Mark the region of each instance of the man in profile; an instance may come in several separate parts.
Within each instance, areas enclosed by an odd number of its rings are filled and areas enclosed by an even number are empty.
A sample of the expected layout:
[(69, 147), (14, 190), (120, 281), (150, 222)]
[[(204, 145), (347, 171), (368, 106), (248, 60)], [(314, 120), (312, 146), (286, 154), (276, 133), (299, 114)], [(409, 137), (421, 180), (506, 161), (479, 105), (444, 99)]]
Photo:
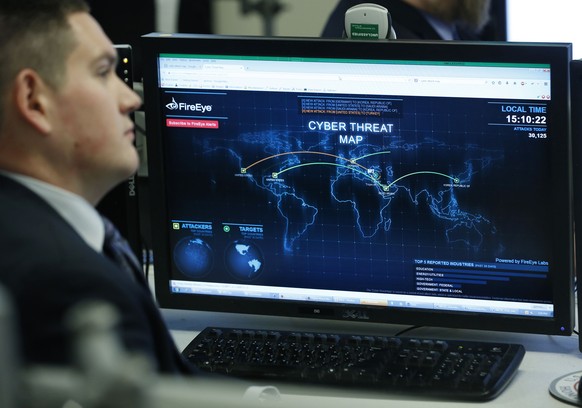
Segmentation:
[[(489, 20), (490, 14), (491, 0), (379, 0), (373, 2), (387, 8), (391, 16), (392, 24), (398, 39), (435, 40), (482, 40), (481, 34), (483, 29)], [(362, 3), (362, 1), (354, 0), (340, 0), (327, 21), (322, 36), (329, 37), (341, 38), (343, 33), (345, 12), (351, 7)]]
[(191, 373), (193, 369), (181, 358), (138, 266), (130, 270), (117, 262), (104, 248), (109, 241), (105, 239), (106, 225), (94, 207), (112, 188), (136, 172), (139, 160), (134, 144), (134, 125), (129, 115), (141, 105), (141, 98), (116, 75), (117, 56), (115, 47), (92, 16), (84, 0), (1, 0), (0, 6), (0, 54), (3, 58), (0, 69), (0, 285), (6, 287), (15, 307), (19, 341), (24, 364), (73, 365), (72, 336), (63, 319), (72, 308), (89, 299), (111, 304), (119, 314), (117, 333), (126, 351), (146, 355), (157, 373)]

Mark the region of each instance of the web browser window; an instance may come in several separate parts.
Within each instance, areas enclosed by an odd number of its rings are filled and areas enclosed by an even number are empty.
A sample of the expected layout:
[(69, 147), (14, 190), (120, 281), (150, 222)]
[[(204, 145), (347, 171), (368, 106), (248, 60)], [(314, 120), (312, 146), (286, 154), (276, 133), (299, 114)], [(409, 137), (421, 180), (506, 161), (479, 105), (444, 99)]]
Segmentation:
[[(168, 151), (168, 197), (174, 268), (170, 285), (173, 293), (262, 298), (541, 316), (553, 317), (552, 294), (547, 283), (550, 264), (546, 236), (538, 231), (551, 228), (537, 217), (545, 204), (533, 198), (543, 196), (550, 176), (538, 164), (543, 161), (552, 128), (547, 119), (552, 99), (549, 64), (520, 64), (276, 58), (162, 54), (159, 58), (159, 85), (162, 89)], [(492, 204), (493, 194), (504, 197), (504, 205)], [(518, 157), (525, 165), (516, 168)], [(517, 213), (523, 222), (514, 223)]]

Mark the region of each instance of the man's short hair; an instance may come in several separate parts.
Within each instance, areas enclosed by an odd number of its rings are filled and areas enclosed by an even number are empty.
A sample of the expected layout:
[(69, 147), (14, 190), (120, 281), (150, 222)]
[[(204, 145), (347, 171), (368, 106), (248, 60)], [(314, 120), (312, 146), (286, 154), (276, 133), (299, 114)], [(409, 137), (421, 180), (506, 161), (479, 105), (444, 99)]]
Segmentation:
[[(0, 7), (0, 76), (0, 101), (5, 98), (10, 84), (22, 69), (29, 68), (35, 70), (48, 85), (56, 89), (64, 82), (66, 61), (75, 46), (75, 40), (71, 33), (71, 28), (68, 22), (68, 17), (71, 13), (80, 12), (90, 12), (89, 6), (85, 0), (0, 0)], [(0, 123), (5, 115), (0, 102)]]

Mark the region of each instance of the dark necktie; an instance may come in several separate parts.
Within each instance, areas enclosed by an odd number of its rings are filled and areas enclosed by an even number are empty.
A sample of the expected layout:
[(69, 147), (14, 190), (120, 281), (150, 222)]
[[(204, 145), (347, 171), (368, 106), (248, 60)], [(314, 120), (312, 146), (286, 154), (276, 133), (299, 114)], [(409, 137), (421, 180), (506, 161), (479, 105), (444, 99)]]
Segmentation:
[[(105, 228), (105, 236), (103, 248), (103, 253), (122, 269), (129, 274), (132, 279), (140, 283), (143, 289), (149, 293), (148, 299), (153, 299), (141, 265), (127, 241), (120, 233), (110, 220), (102, 216), (103, 221)], [(151, 339), (157, 343), (161, 335), (166, 345), (159, 345), (155, 347), (164, 347), (168, 349), (172, 356), (172, 361), (163, 363), (172, 365), (172, 370), (188, 373), (192, 373), (194, 369), (185, 361), (182, 355), (175, 345), (169, 331), (162, 330)], [(158, 323), (158, 327), (165, 327), (165, 324), (157, 306), (152, 303), (153, 307), (145, 309), (145, 313), (149, 313), (149, 318)]]
[(108, 257), (122, 269), (128, 273), (133, 279), (147, 286), (142, 268), (137, 258), (133, 252), (128, 242), (122, 237), (120, 233), (110, 220), (105, 217), (102, 217), (105, 228), (105, 238), (103, 248), (104, 254)]

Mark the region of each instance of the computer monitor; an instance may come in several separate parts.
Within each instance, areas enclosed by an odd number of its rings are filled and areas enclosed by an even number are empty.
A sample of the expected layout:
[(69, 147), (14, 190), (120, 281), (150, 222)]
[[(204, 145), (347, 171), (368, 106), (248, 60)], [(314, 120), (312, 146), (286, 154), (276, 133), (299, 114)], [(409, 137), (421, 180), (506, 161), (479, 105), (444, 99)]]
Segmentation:
[[(572, 145), (573, 167), (573, 188), (575, 244), (575, 269), (577, 288), (582, 279), (582, 178), (582, 119), (580, 113), (582, 110), (582, 60), (573, 60), (571, 63), (571, 112), (577, 113), (572, 115)], [(577, 306), (578, 316), (582, 316), (582, 291), (577, 290)], [(582, 337), (579, 335), (579, 350), (582, 351)]]
[[(141, 255), (143, 248), (142, 232), (140, 226), (138, 196), (137, 179), (137, 175), (132, 175), (126, 180), (116, 186), (99, 202), (97, 207), (98, 211), (110, 220), (127, 240), (134, 252)], [(115, 48), (118, 54), (118, 61), (116, 67), (116, 74), (131, 88), (133, 88), (134, 68), (133, 48), (128, 44), (115, 44)], [(132, 120), (136, 119), (132, 113)]]
[(569, 105), (570, 44), (533, 44), (340, 40), (155, 34), (143, 36), (144, 80), (156, 293), (161, 307), (185, 309), (402, 324), (570, 335), (573, 323), (573, 258)]

